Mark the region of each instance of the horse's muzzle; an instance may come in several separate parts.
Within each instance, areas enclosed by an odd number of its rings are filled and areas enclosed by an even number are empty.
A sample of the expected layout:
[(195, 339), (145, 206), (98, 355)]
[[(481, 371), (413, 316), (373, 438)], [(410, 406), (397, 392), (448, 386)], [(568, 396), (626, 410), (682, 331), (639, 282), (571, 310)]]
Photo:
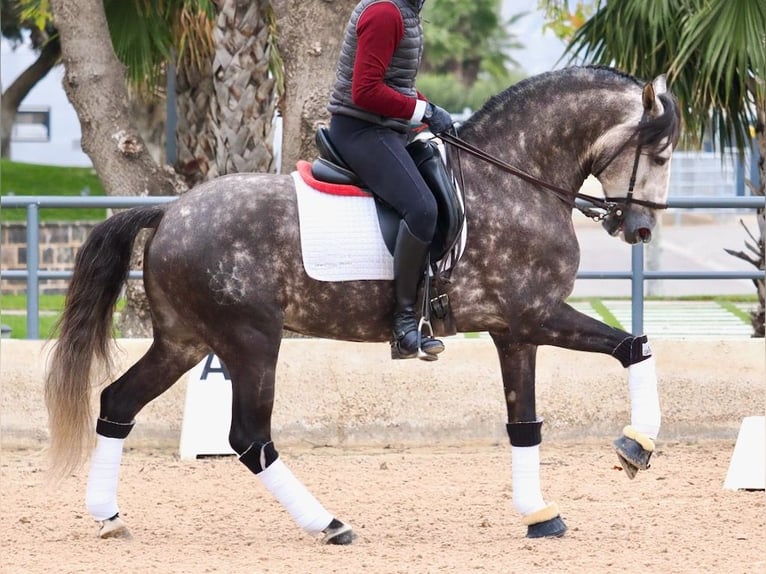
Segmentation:
[(611, 214), (604, 218), (602, 224), (605, 230), (612, 236), (616, 236), (622, 233), (622, 237), (624, 241), (630, 244), (643, 243), (648, 243), (652, 237), (652, 231), (656, 223), (656, 217), (653, 211), (641, 208), (637, 208), (633, 207), (626, 209), (618, 215)]

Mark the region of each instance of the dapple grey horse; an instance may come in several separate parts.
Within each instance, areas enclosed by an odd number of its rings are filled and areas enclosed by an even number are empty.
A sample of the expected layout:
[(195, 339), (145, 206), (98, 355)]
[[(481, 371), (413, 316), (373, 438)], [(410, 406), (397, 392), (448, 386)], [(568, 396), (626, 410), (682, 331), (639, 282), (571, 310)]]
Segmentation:
[[(67, 471), (80, 464), (94, 443), (90, 403), (95, 367), (109, 362), (113, 310), (127, 276), (133, 240), (141, 229), (151, 229), (143, 264), (145, 288), (151, 310), (154, 342), (143, 357), (102, 391), (85, 503), (106, 537), (126, 532), (116, 501), (117, 475), (124, 443), (140, 410), (212, 351), (228, 367), (233, 391), (230, 443), (242, 462), (284, 506), (300, 527), (329, 543), (346, 544), (355, 538), (351, 527), (324, 508), (282, 462), (270, 435), (276, 369), (283, 329), (317, 337), (356, 341), (389, 341), (394, 300), (391, 280), (318, 281), (308, 276), (303, 266), (294, 182), (289, 175), (243, 173), (217, 178), (162, 206), (140, 207), (114, 215), (93, 230), (78, 255), (46, 381), (54, 469)], [(606, 231), (631, 243), (650, 240), (657, 212), (666, 202), (671, 154), (678, 140), (680, 121), (676, 100), (667, 92), (663, 76), (645, 84), (619, 71), (601, 67), (574, 67), (530, 77), (491, 99), (458, 130), (459, 141), (479, 149), (502, 166), (514, 166), (527, 175), (522, 178), (450, 144), (449, 153), (464, 185), (467, 240), (462, 258), (442, 287), (449, 298), (454, 328), (460, 332), (489, 332), (497, 348), (507, 406), (507, 426), (512, 452), (513, 502), (530, 537), (559, 537), (567, 529), (556, 504), (545, 500), (540, 489), (539, 450), (542, 423), (535, 406), (535, 356), (539, 345), (610, 354), (627, 370), (632, 417), (615, 442), (617, 455), (630, 476), (647, 467), (661, 423), (654, 362), (646, 337), (610, 327), (573, 309), (565, 301), (572, 291), (579, 262), (579, 249), (572, 221), (575, 194), (589, 174), (597, 174), (607, 198), (602, 216)]]

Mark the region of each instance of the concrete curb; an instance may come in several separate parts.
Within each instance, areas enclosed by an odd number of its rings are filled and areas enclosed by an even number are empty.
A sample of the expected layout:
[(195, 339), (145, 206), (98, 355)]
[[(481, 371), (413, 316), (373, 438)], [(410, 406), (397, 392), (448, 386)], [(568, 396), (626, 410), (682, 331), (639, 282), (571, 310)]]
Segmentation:
[[(387, 345), (308, 339), (285, 339), (277, 371), (277, 397), (273, 419), (273, 437), (278, 444), (331, 445), (424, 445), (506, 441), (503, 392), (495, 348), (490, 340), (451, 338), (439, 362), (389, 361)], [(655, 340), (651, 342), (657, 362), (663, 411), (662, 439), (735, 438), (743, 416), (763, 414), (766, 385), (764, 340), (723, 340), (717, 341)], [(567, 439), (614, 436), (630, 421), (626, 372), (611, 357), (544, 347), (537, 352), (537, 413), (545, 418), (544, 439)], [(47, 350), (41, 341), (5, 340), (0, 341), (2, 393), (0, 400), (0, 437), (5, 447), (39, 446), (47, 441), (47, 417), (42, 393)], [(140, 413), (128, 445), (178, 448), (187, 380), (183, 379)], [(118, 340), (117, 365), (124, 370), (144, 353), (151, 341), (144, 339)]]

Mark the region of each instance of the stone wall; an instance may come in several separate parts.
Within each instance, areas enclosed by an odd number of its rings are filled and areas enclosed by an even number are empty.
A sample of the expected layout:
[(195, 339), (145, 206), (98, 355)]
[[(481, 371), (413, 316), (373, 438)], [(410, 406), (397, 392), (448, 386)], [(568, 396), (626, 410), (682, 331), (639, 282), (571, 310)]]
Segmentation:
[[(39, 229), (39, 266), (40, 270), (63, 271), (71, 270), (78, 249), (97, 222), (79, 223), (65, 222), (67, 223), (41, 223)], [(14, 222), (4, 223), (0, 229), (1, 260), (2, 270), (26, 270), (27, 259), (26, 222)], [(47, 294), (65, 292), (68, 280), (40, 280), (40, 292)], [(26, 292), (26, 280), (3, 280), (0, 286), (4, 294), (18, 294)]]

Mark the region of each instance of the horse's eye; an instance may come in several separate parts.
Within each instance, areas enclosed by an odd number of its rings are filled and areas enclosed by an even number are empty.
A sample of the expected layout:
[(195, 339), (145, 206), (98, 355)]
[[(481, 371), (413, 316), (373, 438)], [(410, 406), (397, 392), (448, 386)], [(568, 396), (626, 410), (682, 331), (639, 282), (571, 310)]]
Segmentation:
[(658, 166), (663, 166), (667, 162), (667, 158), (662, 157), (658, 156), (654, 156), (652, 159), (653, 163)]

